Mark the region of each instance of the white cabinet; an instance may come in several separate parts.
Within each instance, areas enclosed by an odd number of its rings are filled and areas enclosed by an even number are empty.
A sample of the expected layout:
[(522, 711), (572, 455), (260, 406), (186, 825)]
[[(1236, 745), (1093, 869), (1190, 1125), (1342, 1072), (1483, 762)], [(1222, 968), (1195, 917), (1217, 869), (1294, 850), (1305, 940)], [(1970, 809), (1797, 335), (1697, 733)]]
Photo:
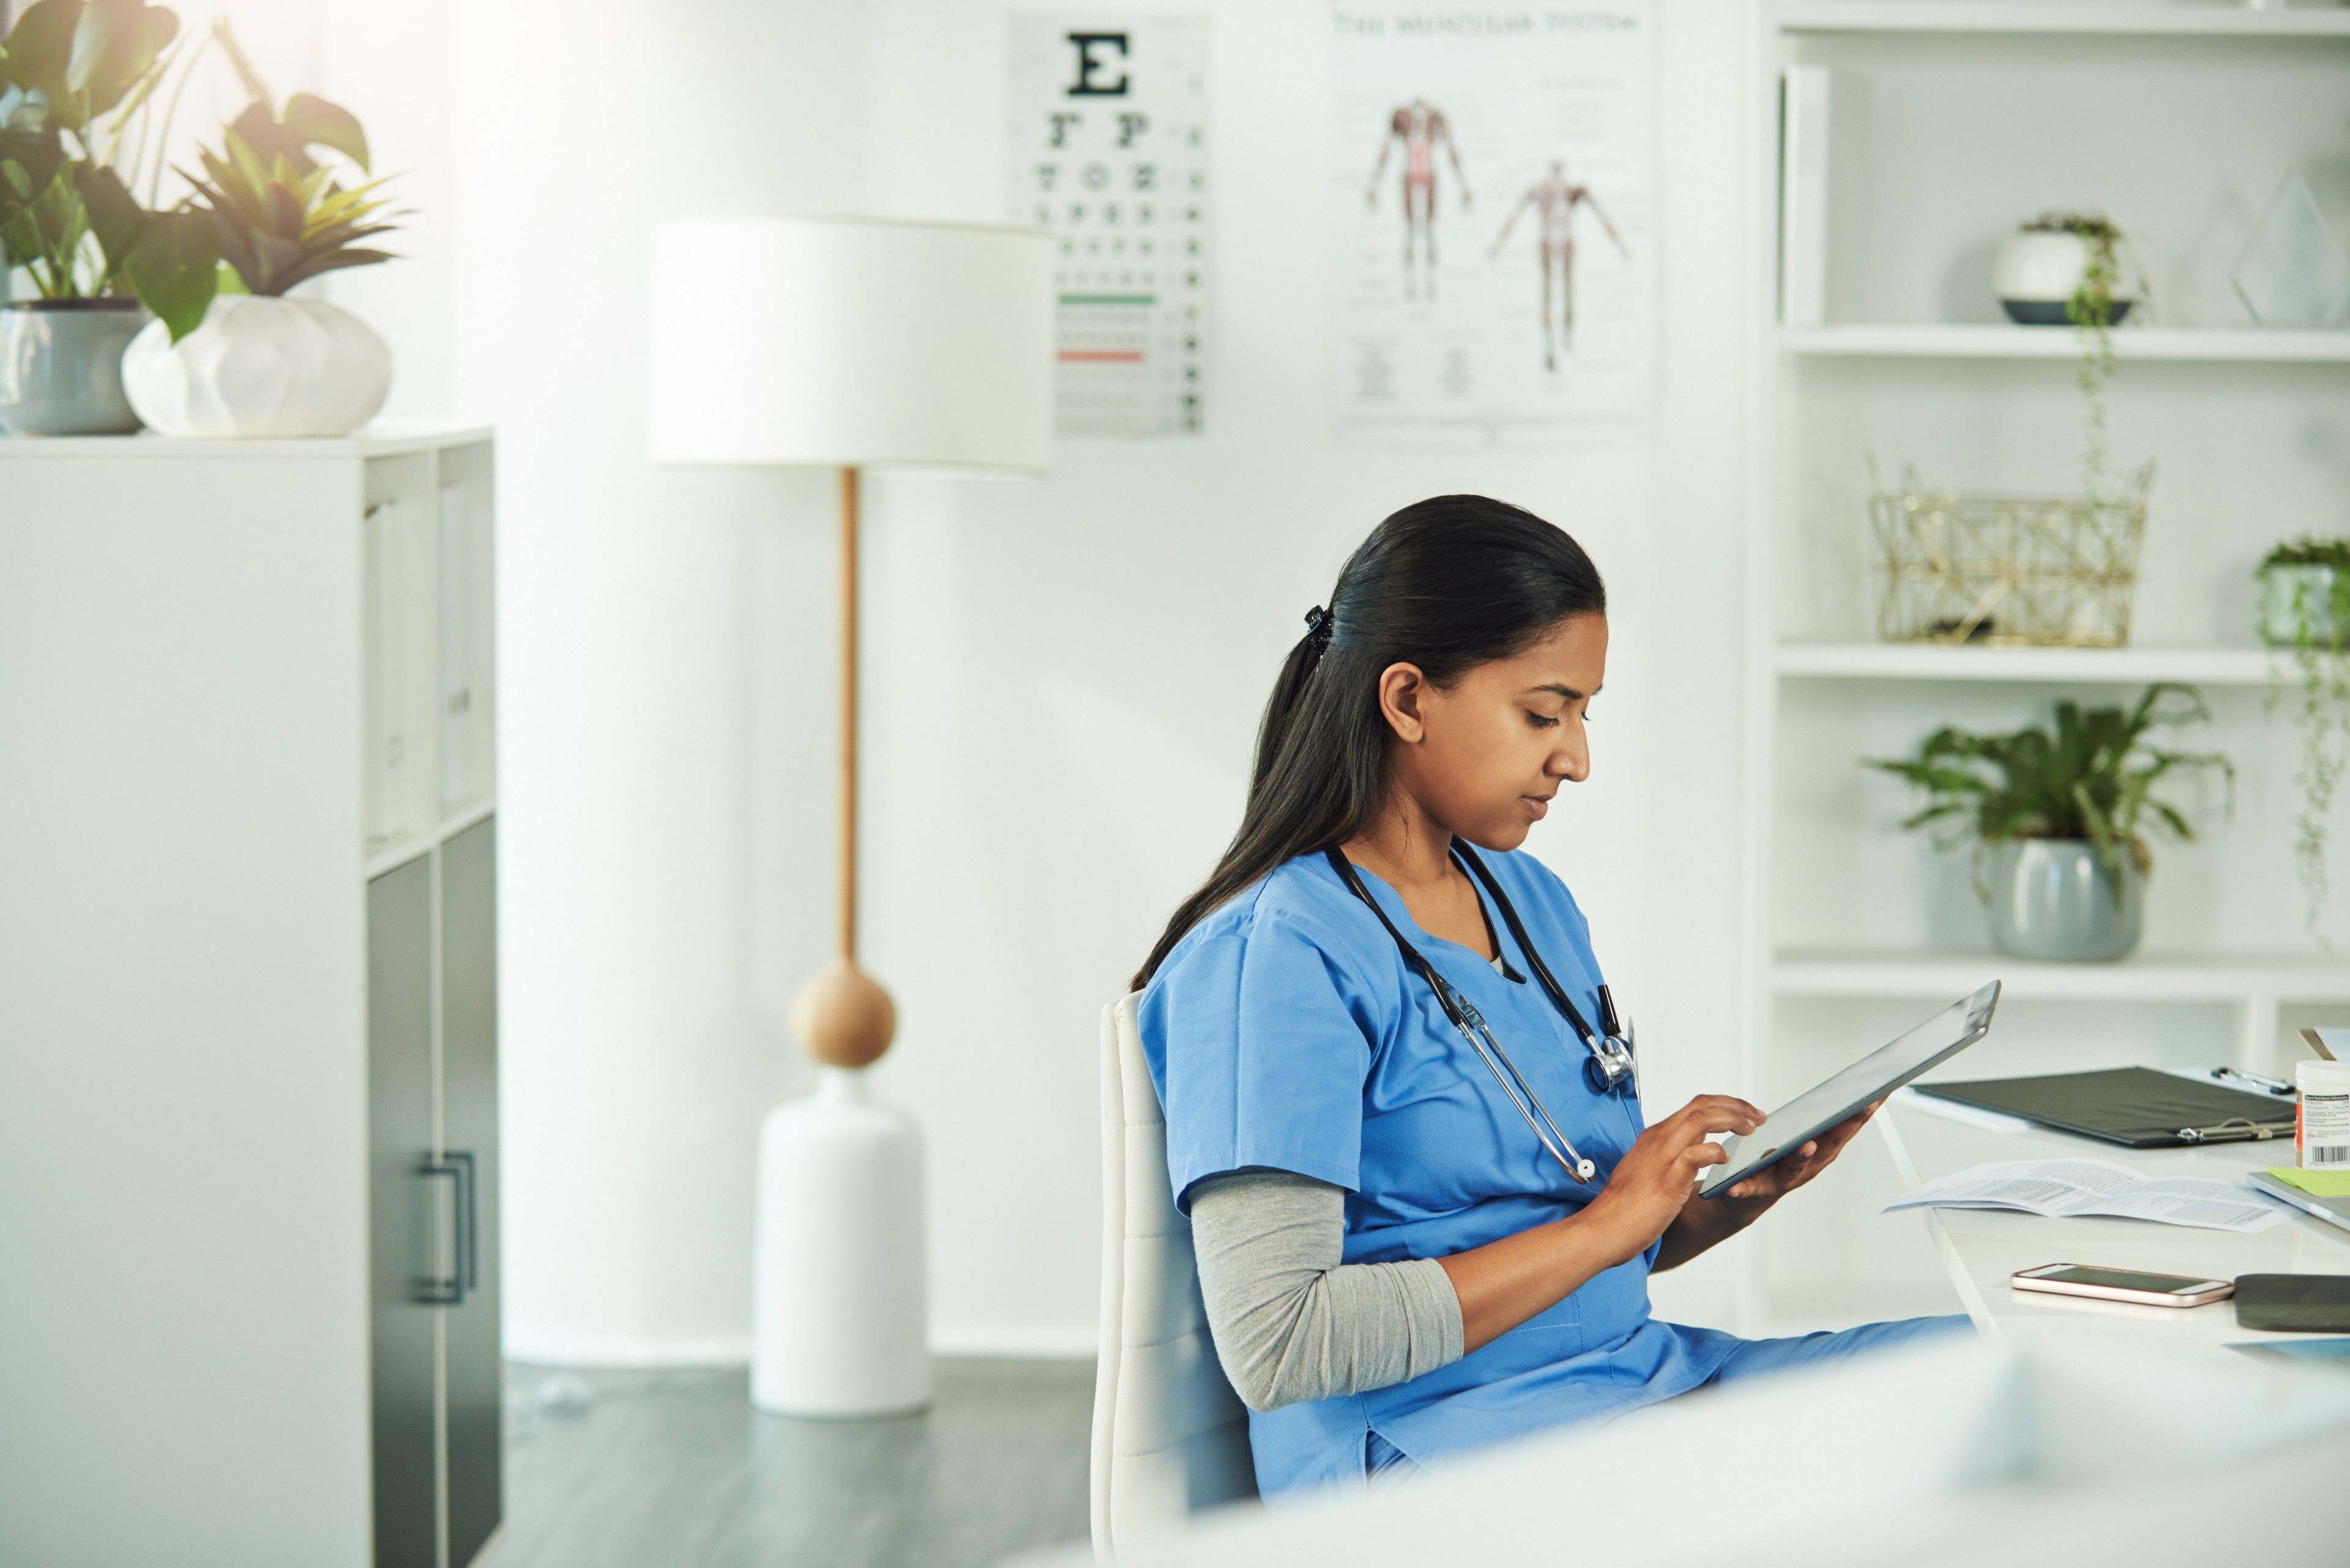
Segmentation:
[(0, 441), (0, 1563), (97, 1564), (215, 1561), (301, 1568), (465, 1568), (496, 1530), (502, 1509), (498, 1319), (493, 453), (486, 430), (447, 430), (321, 441), (175, 441), (151, 437)]

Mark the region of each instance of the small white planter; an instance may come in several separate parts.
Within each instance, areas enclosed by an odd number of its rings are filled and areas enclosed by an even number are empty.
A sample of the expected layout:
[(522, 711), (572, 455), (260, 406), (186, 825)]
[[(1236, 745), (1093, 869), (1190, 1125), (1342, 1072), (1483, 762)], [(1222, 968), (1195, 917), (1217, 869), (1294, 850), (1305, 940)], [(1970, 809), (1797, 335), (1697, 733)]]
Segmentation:
[(202, 325), (174, 346), (162, 322), (151, 322), (132, 340), (122, 359), (122, 380), (130, 403), (146, 424), (166, 436), (235, 438), (341, 436), (360, 429), (380, 410), (389, 392), (392, 358), (382, 338), (353, 314), (322, 301), (224, 294), (213, 301)]
[[(1994, 266), (1994, 291), (2010, 318), (2022, 325), (2068, 326), (2067, 304), (2080, 287), (2089, 265), (2089, 245), (2079, 234), (2067, 231), (2022, 231), (2010, 237), (1999, 251)], [(2111, 324), (2117, 324), (2128, 315), (2135, 299), (2126, 296), (2116, 277), (2111, 309)]]

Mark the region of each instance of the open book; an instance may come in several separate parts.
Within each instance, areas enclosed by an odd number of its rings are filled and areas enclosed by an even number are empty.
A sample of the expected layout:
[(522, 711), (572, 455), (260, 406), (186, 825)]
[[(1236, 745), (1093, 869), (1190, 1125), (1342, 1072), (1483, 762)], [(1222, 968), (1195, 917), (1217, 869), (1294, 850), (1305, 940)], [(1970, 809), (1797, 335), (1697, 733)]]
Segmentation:
[(2285, 1218), (2284, 1210), (2248, 1188), (2216, 1179), (2187, 1178), (2150, 1179), (2121, 1165), (2096, 1159), (2062, 1158), (1989, 1163), (1929, 1182), (1886, 1206), (1887, 1210), (1918, 1206), (2016, 1210), (2053, 1218), (2098, 1216), (2149, 1220), (2177, 1225), (2244, 1232), (2262, 1231)]

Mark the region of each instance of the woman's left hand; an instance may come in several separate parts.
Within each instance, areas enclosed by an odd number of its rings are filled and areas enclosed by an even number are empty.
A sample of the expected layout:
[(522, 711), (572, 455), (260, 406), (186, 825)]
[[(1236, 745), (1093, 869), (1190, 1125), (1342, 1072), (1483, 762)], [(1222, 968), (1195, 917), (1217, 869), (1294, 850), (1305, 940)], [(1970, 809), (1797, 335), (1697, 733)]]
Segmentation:
[(1831, 1163), (1884, 1103), (1880, 1101), (1870, 1104), (1852, 1117), (1820, 1135), (1773, 1166), (1729, 1188), (1726, 1196), (1732, 1199), (1778, 1199), (1811, 1181)]

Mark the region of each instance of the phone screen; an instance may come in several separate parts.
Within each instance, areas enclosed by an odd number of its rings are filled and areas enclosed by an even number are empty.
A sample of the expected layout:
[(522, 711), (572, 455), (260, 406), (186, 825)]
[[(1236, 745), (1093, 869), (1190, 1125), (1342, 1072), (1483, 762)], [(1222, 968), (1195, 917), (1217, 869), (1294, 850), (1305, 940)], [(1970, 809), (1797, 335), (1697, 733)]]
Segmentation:
[(2168, 1293), (2189, 1294), (2207, 1285), (2208, 1282), (2171, 1275), (2087, 1267), (2069, 1267), (2045, 1273), (2036, 1273), (2033, 1277), (2054, 1282)]

